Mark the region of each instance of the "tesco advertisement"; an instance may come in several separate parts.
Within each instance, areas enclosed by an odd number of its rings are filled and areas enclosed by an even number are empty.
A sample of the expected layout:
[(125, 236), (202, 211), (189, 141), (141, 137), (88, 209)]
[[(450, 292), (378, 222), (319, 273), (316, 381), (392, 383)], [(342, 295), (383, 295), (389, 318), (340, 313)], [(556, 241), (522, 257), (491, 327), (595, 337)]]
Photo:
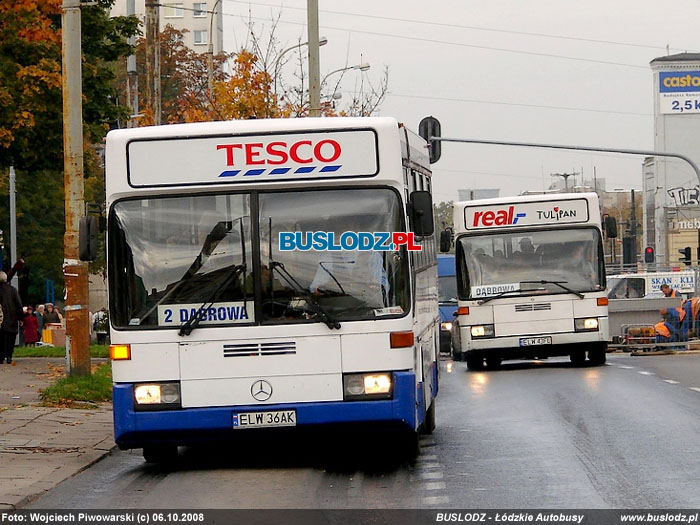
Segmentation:
[(267, 182), (286, 180), (307, 180), (349, 177), (370, 177), (378, 174), (377, 139), (374, 130), (349, 130), (328, 132), (311, 132), (241, 136), (226, 136), (148, 140), (136, 140), (129, 143), (127, 151), (129, 184), (134, 187), (145, 187), (187, 184)]

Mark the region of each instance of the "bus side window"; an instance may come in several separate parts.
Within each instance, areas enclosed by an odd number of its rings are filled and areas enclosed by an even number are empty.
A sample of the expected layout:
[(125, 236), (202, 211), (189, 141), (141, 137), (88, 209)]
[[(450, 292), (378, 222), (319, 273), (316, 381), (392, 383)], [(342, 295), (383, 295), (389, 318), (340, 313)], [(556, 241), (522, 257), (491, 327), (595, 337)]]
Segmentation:
[(467, 299), (468, 294), (467, 291), (470, 286), (466, 261), (461, 242), (455, 242), (455, 259), (457, 263), (456, 274), (458, 297), (461, 299)]
[(627, 298), (639, 298), (644, 297), (645, 293), (644, 292), (645, 284), (644, 279), (640, 278), (628, 278), (627, 281)]

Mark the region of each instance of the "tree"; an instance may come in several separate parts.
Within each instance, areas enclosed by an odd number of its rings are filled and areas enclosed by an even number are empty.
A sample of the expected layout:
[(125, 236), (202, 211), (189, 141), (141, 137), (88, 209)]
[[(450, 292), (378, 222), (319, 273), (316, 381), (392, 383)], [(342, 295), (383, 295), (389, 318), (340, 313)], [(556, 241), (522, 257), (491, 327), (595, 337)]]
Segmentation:
[[(62, 272), (64, 220), (61, 73), (60, 0), (16, 0), (0, 3), (0, 193), (7, 195), (9, 166), (14, 165), (17, 170), (17, 253), (25, 255), (30, 268), (28, 293), (32, 303), (43, 298), (45, 277), (55, 281), (58, 295), (62, 296), (63, 276)], [(112, 84), (114, 77), (114, 60), (129, 53), (128, 37), (137, 31), (138, 21), (135, 17), (108, 17), (113, 0), (98, 0), (95, 5), (82, 6), (83, 96), (85, 155), (86, 198), (104, 202), (104, 192), (100, 153), (92, 145), (100, 144), (111, 123), (127, 114), (127, 108), (116, 106)], [(0, 200), (0, 228), (9, 232), (9, 212), (7, 199)]]
[(446, 228), (454, 228), (453, 219), (453, 201), (449, 201), (447, 202), (441, 202), (438, 204), (434, 204), (435, 222), (436, 230), (443, 230)]
[[(436, 250), (439, 251), (439, 241), (440, 233), (446, 229), (454, 229), (453, 218), (453, 201), (449, 201), (447, 202), (441, 202), (438, 204), (434, 204), (434, 209), (435, 229), (436, 233), (435, 238), (436, 246)], [(450, 249), (449, 253), (454, 253), (454, 245)]]
[[(196, 52), (184, 44), (184, 35), (188, 30), (178, 30), (167, 24), (159, 34), (161, 82), (161, 119), (163, 123), (181, 123), (187, 121), (190, 114), (205, 111), (209, 104), (207, 54)], [(140, 101), (146, 101), (146, 41), (141, 37), (137, 42), (135, 52), (136, 58)], [(117, 68), (117, 76), (113, 88), (120, 93), (119, 100), (126, 101), (127, 80), (126, 61), (122, 59)], [(224, 81), (228, 77), (222, 67), (229, 57), (225, 52), (213, 56), (213, 80)], [(152, 108), (142, 105), (138, 111), (145, 116), (139, 119), (139, 126), (154, 125)]]

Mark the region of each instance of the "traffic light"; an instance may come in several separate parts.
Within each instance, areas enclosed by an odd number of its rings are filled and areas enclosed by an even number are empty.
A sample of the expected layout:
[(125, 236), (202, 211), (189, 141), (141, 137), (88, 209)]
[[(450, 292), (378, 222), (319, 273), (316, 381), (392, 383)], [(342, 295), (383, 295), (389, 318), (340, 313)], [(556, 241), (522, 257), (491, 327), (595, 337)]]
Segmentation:
[(441, 129), (440, 122), (434, 117), (431, 116), (423, 118), (419, 124), (419, 135), (424, 139), (429, 142), (429, 160), (431, 164), (436, 162), (440, 159), (441, 153), (441, 141), (437, 140), (429, 140), (433, 137), (441, 137)]
[(687, 265), (691, 265), (691, 249), (688, 245), (685, 248), (677, 250), (684, 256), (678, 260), (680, 261), (678, 262), (682, 262)]
[(644, 261), (646, 263), (653, 263), (654, 261), (654, 248), (650, 246), (645, 248)]

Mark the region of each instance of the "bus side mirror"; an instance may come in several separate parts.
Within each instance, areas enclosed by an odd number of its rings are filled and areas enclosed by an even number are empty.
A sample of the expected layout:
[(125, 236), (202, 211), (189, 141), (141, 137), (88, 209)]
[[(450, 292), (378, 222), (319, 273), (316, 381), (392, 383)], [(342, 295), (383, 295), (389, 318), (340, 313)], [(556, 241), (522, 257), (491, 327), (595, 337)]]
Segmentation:
[(430, 236), (434, 233), (433, 206), (430, 192), (426, 191), (413, 191), (410, 196), (410, 215), (413, 232), (419, 237)]
[(604, 216), (603, 222), (604, 232), (607, 238), (616, 238), (618, 234), (617, 226), (617, 222), (615, 218), (610, 216)]
[(451, 231), (446, 229), (440, 233), (440, 243), (439, 247), (441, 253), (446, 253), (450, 250), (452, 243), (452, 235)]
[(99, 226), (97, 217), (89, 215), (81, 218), (79, 222), (79, 259), (82, 261), (92, 261), (97, 258), (98, 246), (98, 232)]

